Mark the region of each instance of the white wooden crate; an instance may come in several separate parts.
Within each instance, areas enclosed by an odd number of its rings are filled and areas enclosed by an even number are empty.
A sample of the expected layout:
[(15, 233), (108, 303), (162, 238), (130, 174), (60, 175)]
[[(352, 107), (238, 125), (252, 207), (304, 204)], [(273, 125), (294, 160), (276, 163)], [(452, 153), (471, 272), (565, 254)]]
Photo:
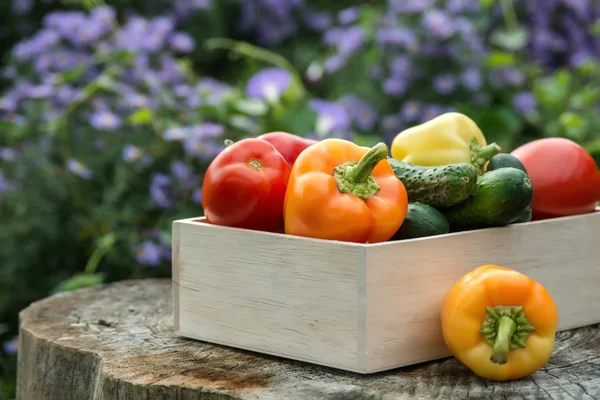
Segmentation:
[(556, 302), (559, 313), (559, 331), (600, 322), (600, 208), (594, 213), (430, 237), (367, 245), (307, 238), (211, 225), (202, 218), (178, 220), (173, 222), (173, 297), (175, 332), (181, 336), (361, 373), (372, 373), (450, 356), (442, 338), (439, 312), (443, 295), (462, 275), (483, 264), (497, 264), (518, 270), (543, 284)]

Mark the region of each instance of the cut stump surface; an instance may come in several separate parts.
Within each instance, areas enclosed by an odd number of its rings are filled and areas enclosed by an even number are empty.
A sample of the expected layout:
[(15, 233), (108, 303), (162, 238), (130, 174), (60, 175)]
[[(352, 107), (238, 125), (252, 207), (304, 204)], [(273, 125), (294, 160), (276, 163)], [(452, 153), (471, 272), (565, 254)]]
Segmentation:
[(600, 399), (600, 324), (559, 333), (552, 358), (545, 367), (528, 377), (518, 381), (498, 383), (481, 380), (454, 358), (447, 359), (365, 376), (177, 337), (173, 331), (171, 296), (171, 281), (150, 279), (137, 281), (127, 281), (53, 296), (32, 304), (21, 313), (17, 400), (190, 400), (194, 399), (211, 400), (251, 399), (260, 400), (314, 399), (325, 400), (384, 400), (416, 398), (423, 399), (570, 399), (585, 400)]

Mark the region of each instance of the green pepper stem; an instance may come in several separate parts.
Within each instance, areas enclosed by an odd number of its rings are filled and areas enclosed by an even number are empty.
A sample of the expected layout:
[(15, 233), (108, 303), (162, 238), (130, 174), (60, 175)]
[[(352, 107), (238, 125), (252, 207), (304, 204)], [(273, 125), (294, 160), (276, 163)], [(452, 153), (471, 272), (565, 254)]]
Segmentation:
[(492, 352), (491, 361), (498, 364), (505, 364), (508, 360), (509, 345), (512, 337), (516, 330), (517, 324), (509, 317), (503, 316), (498, 319), (498, 329)]
[(382, 142), (380, 142), (368, 151), (361, 159), (358, 164), (352, 167), (346, 175), (346, 180), (350, 183), (365, 183), (378, 163), (388, 157), (388, 148), (386, 144)]
[(469, 141), (470, 155), (472, 164), (478, 169), (480, 175), (484, 173), (483, 166), (497, 154), (501, 152), (501, 147), (495, 143), (492, 143), (483, 147), (479, 144), (474, 137)]
[(350, 193), (366, 200), (378, 193), (380, 188), (373, 175), (372, 172), (379, 162), (387, 158), (388, 154), (388, 146), (384, 143), (379, 143), (372, 148), (357, 162), (353, 160), (343, 163), (335, 167), (333, 173), (335, 179), (339, 190), (345, 193)]
[(493, 350), (490, 360), (497, 364), (505, 364), (508, 360), (509, 351), (514, 349), (526, 347), (526, 340), (529, 335), (536, 328), (529, 323), (525, 314), (523, 306), (504, 306), (501, 305), (493, 307), (486, 307), (486, 315), (480, 331), (487, 343), (492, 346)]

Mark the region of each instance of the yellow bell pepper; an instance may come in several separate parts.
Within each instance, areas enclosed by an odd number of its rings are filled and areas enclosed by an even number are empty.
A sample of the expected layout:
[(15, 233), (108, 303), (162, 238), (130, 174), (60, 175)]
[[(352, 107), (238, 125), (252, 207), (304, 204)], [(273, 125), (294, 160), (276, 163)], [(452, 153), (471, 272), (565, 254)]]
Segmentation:
[(441, 308), (441, 322), (443, 339), (453, 355), (477, 375), (485, 379), (503, 381), (523, 378), (533, 373), (546, 364), (552, 354), (558, 322), (558, 311), (553, 299), (543, 286), (520, 272), (499, 265), (483, 265), (467, 273), (452, 286), (445, 295)]
[(475, 122), (464, 114), (454, 112), (450, 112), (441, 115), (422, 124), (407, 129), (399, 133), (394, 139), (391, 146), (391, 156), (398, 160), (417, 165), (428, 166), (436, 166), (457, 163), (470, 163), (477, 167), (481, 175), (485, 170), (485, 166), (490, 159), (501, 151), (500, 147), (494, 143), (488, 145), (482, 132)]

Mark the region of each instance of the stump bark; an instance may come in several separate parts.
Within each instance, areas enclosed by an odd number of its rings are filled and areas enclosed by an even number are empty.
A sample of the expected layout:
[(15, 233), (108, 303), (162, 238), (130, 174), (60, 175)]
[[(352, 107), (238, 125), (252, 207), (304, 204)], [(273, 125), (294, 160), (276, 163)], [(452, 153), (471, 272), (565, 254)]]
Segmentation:
[(20, 346), (18, 368), (17, 400), (171, 400), (230, 400), (234, 399), (255, 400), (317, 399), (322, 400), (385, 400), (410, 398), (463, 399), (600, 399), (600, 325), (558, 333), (553, 356), (546, 366), (532, 375), (519, 381), (496, 383), (480, 379), (455, 359), (451, 358), (366, 376), (181, 338), (174, 335), (172, 327), (171, 284), (169, 280), (150, 280), (128, 281), (56, 295), (32, 304), (20, 314)]

